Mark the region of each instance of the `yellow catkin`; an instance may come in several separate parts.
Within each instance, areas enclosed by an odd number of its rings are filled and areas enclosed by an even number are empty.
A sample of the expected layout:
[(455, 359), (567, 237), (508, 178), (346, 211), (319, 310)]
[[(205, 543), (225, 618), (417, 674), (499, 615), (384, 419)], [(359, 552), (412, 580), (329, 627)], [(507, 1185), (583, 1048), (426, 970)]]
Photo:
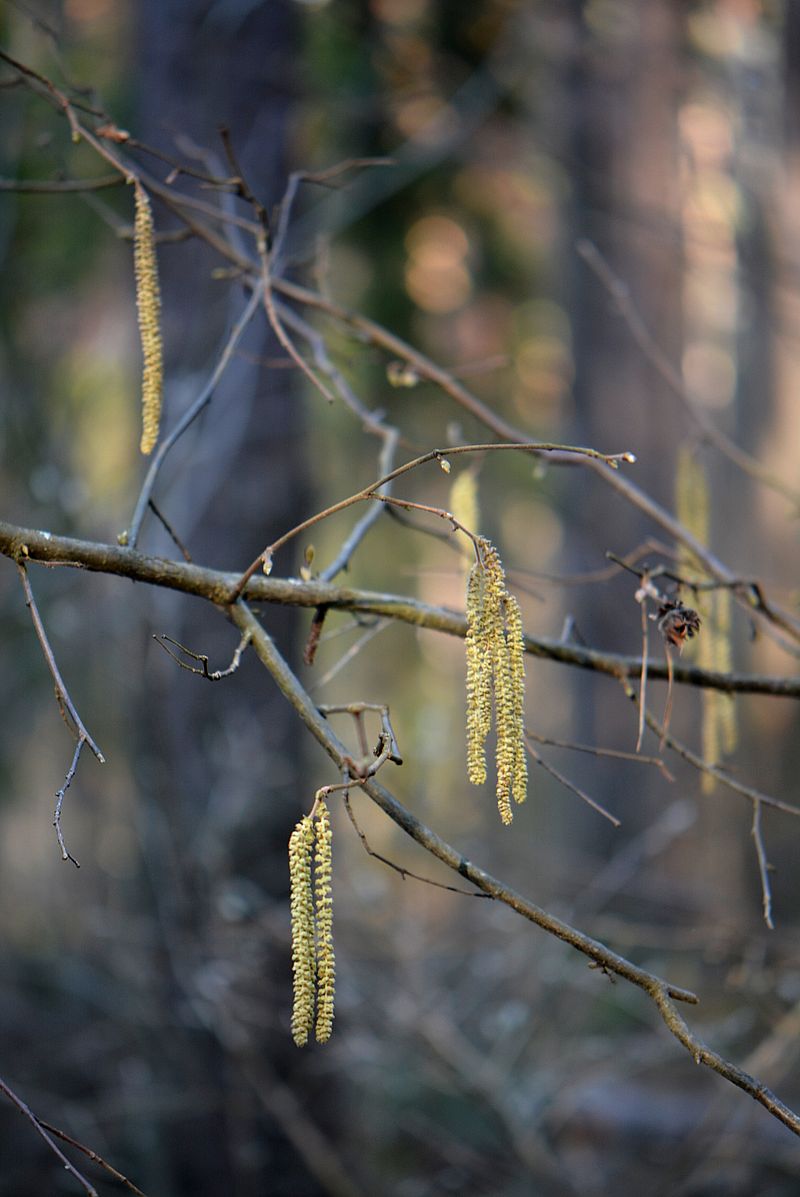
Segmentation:
[(142, 410), (143, 426), (140, 446), (142, 454), (150, 454), (158, 438), (161, 413), (163, 385), (163, 361), (160, 319), (160, 298), (153, 218), (149, 199), (143, 187), (137, 182), (135, 186), (134, 259), (136, 286), (136, 297), (141, 343), (144, 361), (142, 387)]
[(467, 588), (468, 631), (466, 641), (467, 671), (467, 763), (469, 780), (478, 785), (486, 780), (485, 741), (491, 728), (493, 699), (496, 736), (496, 794), (499, 812), (504, 825), (513, 821), (511, 800), (522, 802), (526, 797), (527, 769), (524, 739), (524, 643), (520, 610), (516, 600), (506, 591), (505, 574), (497, 551), (484, 537), (478, 540), (480, 558), (470, 573)]
[(468, 576), (466, 610), (468, 623), (466, 638), (467, 684), (467, 765), (469, 781), (476, 785), (484, 784), (486, 777), (485, 740), (489, 732), (491, 723), (491, 662), (487, 647), (483, 626), (483, 605), (484, 599), (483, 570), (477, 561)]
[(510, 727), (514, 749), (514, 758), (512, 792), (515, 801), (518, 805), (525, 801), (527, 794), (527, 754), (525, 746), (524, 707), (524, 637), (521, 613), (518, 602), (514, 596), (506, 595), (505, 603), (507, 652), (509, 664), (512, 699), (513, 704)]
[[(706, 473), (690, 446), (685, 445), (680, 448), (677, 462), (675, 487), (677, 516), (687, 529), (704, 544), (708, 543), (710, 532), (710, 493)], [(726, 672), (731, 669), (731, 597), (729, 591), (719, 590), (697, 597), (697, 608), (703, 619), (704, 635), (697, 640), (697, 664), (707, 670)], [(701, 734), (703, 758), (710, 763), (717, 764), (721, 756), (734, 750), (737, 742), (737, 714), (733, 696), (708, 689), (701, 693)], [(691, 576), (702, 578), (708, 576), (691, 553), (679, 546), (679, 563), (682, 570)], [(716, 784), (712, 774), (704, 772), (701, 781), (702, 792), (709, 793)]]
[(314, 1021), (315, 981), (314, 903), (311, 868), (315, 831), (311, 817), (306, 815), (296, 826), (289, 840), (289, 865), (291, 889), (290, 905), (291, 915), (294, 998), (291, 1025), (293, 1039), (298, 1046), (305, 1046)]
[[(450, 490), (449, 507), (457, 522), (472, 532), (477, 533), (480, 520), (476, 474), (472, 468), (461, 471), (454, 480)], [(465, 560), (469, 560), (471, 544), (465, 533), (458, 531), (457, 538), (465, 554)]]
[(329, 812), (325, 800), (319, 800), (315, 825), (315, 882), (316, 918), (317, 997), (316, 1040), (321, 1043), (327, 1042), (332, 1032), (334, 1013), (335, 974), (335, 960), (333, 944), (331, 875), (332, 857), (332, 836)]

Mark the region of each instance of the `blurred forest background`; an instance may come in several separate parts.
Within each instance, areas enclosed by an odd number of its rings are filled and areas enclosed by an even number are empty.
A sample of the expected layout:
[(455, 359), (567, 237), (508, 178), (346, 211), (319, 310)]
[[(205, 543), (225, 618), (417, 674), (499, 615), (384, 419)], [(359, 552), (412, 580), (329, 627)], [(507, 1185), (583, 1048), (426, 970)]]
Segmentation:
[[(335, 1036), (325, 1048), (292, 1045), (286, 839), (319, 785), (339, 780), (253, 658), (216, 687), (179, 670), (151, 640), (164, 631), (225, 667), (238, 640), (214, 611), (188, 597), (76, 570), (32, 570), (32, 581), (65, 680), (108, 764), (85, 758), (65, 804), (65, 833), (83, 868), (61, 863), (52, 830), (52, 799), (71, 755), (12, 562), (0, 567), (0, 937), (0, 1074), (42, 1116), (99, 1151), (148, 1193), (253, 1197), (608, 1194), (796, 1194), (800, 1181), (798, 1140), (740, 1092), (690, 1061), (640, 991), (591, 971), (576, 953), (497, 906), (404, 879), (367, 855), (341, 809), (334, 808), (334, 898), (339, 975)], [(702, 432), (709, 421), (794, 489), (800, 438), (800, 6), (775, 0), (62, 0), (7, 0), (0, 17), (2, 48), (58, 82), (95, 88), (118, 123), (140, 141), (211, 174), (229, 173), (218, 128), (226, 125), (250, 186), (268, 209), (281, 199), (289, 170), (321, 171), (346, 158), (392, 156), (396, 165), (350, 174), (347, 187), (301, 189), (287, 246), (293, 274), (414, 342), (529, 437), (636, 453), (629, 475), (672, 511), (677, 461), (690, 461), (709, 478), (708, 544), (738, 574), (765, 579), (788, 609), (798, 607), (797, 505), (741, 472)], [(618, 830), (531, 760), (530, 796), (510, 832), (499, 825), (492, 796), (466, 784), (463, 643), (431, 632), (330, 618), (314, 669), (299, 662), (310, 615), (273, 609), (264, 620), (319, 702), (388, 701), (406, 764), (388, 782), (428, 825), (536, 902), (702, 998), (690, 1017), (705, 1039), (797, 1107), (800, 1102), (800, 824), (781, 810), (763, 814), (777, 925), (765, 927), (749, 804), (667, 753), (671, 781), (655, 766), (540, 745), (543, 758), (623, 822)], [(0, 516), (20, 524), (113, 543), (127, 525), (144, 470), (138, 447), (140, 363), (129, 240), (133, 201), (129, 187), (66, 195), (30, 194), (0, 191)], [(168, 461), (156, 499), (198, 563), (235, 570), (297, 520), (380, 476), (379, 445), (341, 404), (326, 405), (263, 328), (252, 327), (211, 407)], [(591, 473), (498, 453), (479, 462), (480, 531), (497, 542), (530, 632), (559, 638), (566, 623), (590, 646), (635, 655), (642, 647), (634, 578), (607, 569), (606, 549), (625, 555), (659, 530)], [(168, 427), (204, 384), (241, 297), (209, 248), (178, 240), (161, 245)], [(360, 401), (402, 431), (401, 461), (433, 446), (488, 439), (485, 430), (430, 384), (393, 386), (386, 355), (320, 322)], [(527, 725), (538, 736), (632, 751), (637, 714), (615, 679), (528, 658)], [(464, 569), (453, 545), (383, 516), (354, 557), (346, 581), (463, 609)], [(0, 175), (4, 181), (95, 177), (107, 170), (52, 109), (0, 70)], [(797, 707), (784, 699), (741, 696), (727, 762), (739, 778), (792, 803), (800, 764)], [(74, 1193), (77, 1188), (11, 1104), (0, 1105), (0, 1194)], [(793, 673), (797, 663), (736, 610), (730, 629), (731, 662), (738, 671)], [(439, 881), (450, 880), (357, 792), (352, 804), (374, 850)], [(292, 574), (313, 539), (314, 569), (331, 561), (355, 518), (348, 511), (276, 561), (276, 573)], [(701, 752), (701, 694), (677, 687), (671, 728)], [(578, 247), (590, 240), (630, 291), (627, 319)], [(435, 470), (407, 478), (402, 494), (448, 507), (452, 477)], [(151, 518), (140, 548), (171, 557), (176, 548)], [(664, 362), (636, 343), (637, 318), (651, 330)], [(139, 153), (145, 168), (163, 181), (172, 165)], [(156, 202), (158, 229), (179, 224)], [(654, 710), (663, 710), (664, 684), (652, 683)]]

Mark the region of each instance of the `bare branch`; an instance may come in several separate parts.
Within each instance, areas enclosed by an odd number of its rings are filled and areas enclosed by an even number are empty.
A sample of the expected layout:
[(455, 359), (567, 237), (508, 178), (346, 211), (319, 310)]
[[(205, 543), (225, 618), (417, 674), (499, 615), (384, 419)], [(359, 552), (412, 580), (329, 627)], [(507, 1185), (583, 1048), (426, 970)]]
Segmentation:
[[(693, 993), (670, 984), (642, 969), (529, 901), (465, 858), (400, 804), (392, 794), (373, 778), (364, 781), (361, 787), (386, 814), (427, 851), (481, 890), (584, 954), (603, 971), (623, 978), (638, 986), (654, 1001), (668, 1029), (686, 1048), (697, 1063), (702, 1063), (750, 1095), (794, 1133), (800, 1137), (800, 1117), (762, 1084), (709, 1048), (691, 1032), (675, 1005), (676, 1000), (696, 1004), (698, 999)], [(240, 601), (228, 610), (233, 621), (242, 631), (250, 629), (255, 651), (301, 719), (340, 769), (346, 767), (347, 750), (329, 728), (268, 636), (245, 604)]]
[(529, 741), (526, 733), (526, 746), (527, 750), (535, 761), (556, 780), (608, 820), (616, 828), (621, 827), (621, 821), (595, 800), (568, 779), (552, 766), (545, 761)]
[[(265, 566), (265, 572), (269, 573), (274, 554), (292, 538), (319, 522), (359, 502), (376, 498), (391, 502), (384, 489), (387, 483), (431, 461), (441, 461), (458, 454), (511, 450), (515, 451), (532, 450), (543, 453), (555, 452), (600, 461), (614, 469), (618, 469), (620, 461), (634, 461), (634, 456), (628, 452), (604, 454), (594, 449), (542, 442), (500, 444), (496, 443), (453, 446), (446, 449), (434, 449), (396, 468), (361, 490), (306, 519), (267, 546), (247, 568), (230, 598), (232, 602), (237, 600), (243, 592), (249, 580), (260, 566)], [(461, 528), (470, 535), (469, 530)], [(442, 510), (436, 509), (437, 515)]]
[(649, 756), (627, 751), (576, 743), (542, 736), (526, 728), (526, 736), (537, 743), (602, 757), (624, 760), (632, 763), (652, 765), (656, 767), (669, 782), (674, 782), (674, 777), (669, 771), (660, 757)]
[(36, 180), (19, 180), (0, 178), (0, 192), (15, 192), (29, 194), (48, 194), (81, 193), (106, 189), (124, 184), (125, 179), (119, 174), (112, 174), (90, 179)]
[(105, 1170), (117, 1181), (138, 1197), (147, 1197), (129, 1178), (116, 1169), (94, 1150), (83, 1144), (62, 1130), (55, 1127), (43, 1120), (37, 1120), (40, 1126), (51, 1134), (72, 1146), (83, 1153), (93, 1162)]
[[(160, 637), (153, 635), (153, 640), (182, 668), (190, 672), (201, 676), (210, 681), (217, 681), (232, 675), (239, 667), (242, 655), (250, 642), (250, 635), (245, 633), (234, 653), (231, 663), (226, 669), (210, 672), (208, 668), (208, 656), (197, 653), (183, 645), (163, 632)], [(165, 645), (164, 641), (174, 645), (184, 654), (201, 663), (201, 668), (196, 668), (184, 662)]]
[(792, 504), (796, 512), (800, 509), (800, 495), (728, 437), (693, 399), (678, 371), (658, 344), (642, 318), (639, 309), (632, 299), (627, 284), (615, 274), (608, 262), (594, 243), (585, 239), (576, 243), (576, 250), (608, 292), (628, 328), (635, 343), (643, 355), (678, 398), (705, 438), (746, 474), (780, 494)]
[[(148, 556), (128, 547), (84, 541), (14, 525), (0, 519), (0, 554), (16, 560), (21, 551), (28, 561), (117, 575), (203, 597), (214, 603), (226, 605), (240, 582), (240, 575), (167, 559)], [(403, 596), (339, 586), (317, 580), (280, 579), (256, 575), (249, 580), (245, 593), (248, 601), (314, 608), (324, 604), (333, 609), (357, 611), (464, 638), (468, 626), (462, 614)], [(609, 675), (617, 679), (638, 676), (641, 670), (641, 658), (602, 651), (555, 639), (525, 634), (525, 650), (533, 656)], [(720, 672), (683, 663), (674, 665), (674, 682), (732, 693), (751, 693), (790, 698), (800, 698), (800, 677)], [(667, 679), (667, 668), (663, 660), (648, 661), (649, 678)]]
[(98, 1197), (97, 1191), (94, 1187), (74, 1166), (53, 1140), (51, 1135), (25, 1102), (0, 1078), (0, 1090), (17, 1108), (24, 1115), (60, 1161), (66, 1171), (73, 1175), (89, 1197)]
[(76, 739), (76, 746), (70, 767), (66, 775), (64, 785), (57, 791), (53, 822), (63, 860), (69, 860), (79, 868), (79, 862), (66, 848), (61, 826), (61, 814), (65, 795), (74, 777), (84, 744), (88, 744), (100, 764), (105, 763), (104, 757), (83, 723), (63, 681), (34, 598), (24, 561), (22, 552), (15, 558), (24, 591), (26, 604), (30, 611), (35, 631), (54, 682), (57, 705), (66, 725)]
[[(316, 292), (284, 279), (274, 280), (275, 289), (296, 302), (324, 312), (341, 324), (350, 328), (363, 340), (408, 363), (420, 377), (433, 383), (504, 442), (513, 442), (523, 449), (528, 442), (525, 434), (486, 405), (452, 375), (403, 340), (368, 318), (347, 309)], [(672, 539), (685, 546), (717, 581), (734, 583), (736, 575), (700, 542), (671, 514), (625, 474), (606, 469), (602, 460), (588, 458), (584, 464), (621, 495), (624, 499), (654, 522)], [(766, 627), (773, 625), (796, 642), (800, 642), (800, 623), (794, 615), (768, 600), (762, 591), (741, 593), (735, 588), (737, 598), (749, 611), (762, 619)], [(547, 459), (555, 465), (576, 464), (575, 458), (553, 452)]]
[(343, 797), (345, 808), (349, 818), (367, 854), (397, 872), (404, 880), (408, 878), (454, 893), (475, 898), (491, 900), (491, 895), (475, 890), (469, 891), (428, 878), (415, 873), (373, 850), (369, 844), (365, 834), (356, 819), (351, 805), (348, 792), (345, 790)]
[(762, 893), (762, 907), (764, 921), (770, 930), (775, 929), (772, 917), (772, 898), (769, 874), (771, 867), (767, 858), (763, 842), (761, 826), (761, 813), (762, 803), (760, 799), (754, 799), (751, 832), (755, 847)]
[(135, 548), (141, 527), (157, 478), (166, 456), (212, 399), (217, 386), (244, 332), (257, 309), (262, 298), (260, 286), (255, 286), (239, 318), (232, 328), (225, 345), (206, 385), (172, 430), (157, 447), (143, 483), (127, 533), (123, 533), (123, 543)]

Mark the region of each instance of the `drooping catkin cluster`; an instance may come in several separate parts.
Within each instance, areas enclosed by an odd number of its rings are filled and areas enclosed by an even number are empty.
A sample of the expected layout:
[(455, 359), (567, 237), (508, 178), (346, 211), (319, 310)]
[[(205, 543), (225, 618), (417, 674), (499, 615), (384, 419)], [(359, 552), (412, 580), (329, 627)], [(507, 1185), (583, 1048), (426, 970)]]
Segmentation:
[[(675, 486), (677, 517), (701, 543), (707, 544), (710, 533), (709, 488), (706, 472), (689, 445), (680, 448), (677, 462)], [(729, 672), (731, 668), (731, 595), (729, 590), (720, 589), (698, 596), (697, 607), (702, 616), (705, 631), (697, 646), (697, 662), (700, 667), (714, 671)], [(717, 763), (722, 755), (735, 751), (738, 735), (734, 696), (718, 691), (704, 690), (702, 694), (702, 723), (701, 727), (703, 756), (706, 761)], [(703, 569), (689, 551), (681, 547), (679, 554), (681, 569), (698, 577), (705, 577)], [(712, 773), (704, 773), (701, 784), (704, 791), (712, 789), (715, 783)]]
[(332, 906), (331, 883), (332, 839), (329, 811), (323, 798), (316, 802), (315, 816), (307, 815), (296, 825), (289, 842), (290, 897), (294, 996), (291, 1026), (293, 1039), (298, 1046), (304, 1046), (314, 1025), (316, 1004), (316, 1040), (322, 1044), (330, 1038), (334, 1015), (335, 963), (332, 934)]
[(137, 310), (143, 356), (142, 405), (143, 426), (140, 447), (142, 453), (149, 454), (155, 446), (158, 437), (161, 413), (163, 385), (163, 361), (160, 319), (160, 297), (153, 217), (148, 195), (140, 183), (136, 182), (135, 189), (134, 258)]
[(496, 549), (487, 539), (477, 538), (478, 558), (470, 572), (467, 583), (467, 764), (469, 780), (476, 785), (484, 783), (487, 776), (485, 742), (491, 728), (493, 710), (496, 735), (496, 788), (498, 807), (503, 824), (509, 824), (513, 819), (511, 799), (520, 804), (525, 800), (527, 791), (527, 765), (524, 736), (524, 642), (520, 609), (516, 600), (506, 589), (505, 574)]

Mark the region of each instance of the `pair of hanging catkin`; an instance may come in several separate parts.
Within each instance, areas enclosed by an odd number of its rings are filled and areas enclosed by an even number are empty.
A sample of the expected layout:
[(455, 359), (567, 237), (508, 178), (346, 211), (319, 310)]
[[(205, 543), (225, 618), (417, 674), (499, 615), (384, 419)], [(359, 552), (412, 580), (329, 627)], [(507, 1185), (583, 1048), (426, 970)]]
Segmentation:
[(318, 1043), (326, 1042), (331, 1036), (334, 1013), (335, 963), (332, 934), (332, 906), (331, 883), (332, 837), (329, 812), (324, 799), (319, 798), (314, 810), (296, 825), (289, 842), (290, 897), (294, 994), (291, 1028), (295, 1044), (305, 1046), (316, 1019), (315, 1033)]
[(468, 576), (466, 610), (468, 627), (466, 637), (467, 681), (467, 763), (469, 780), (476, 785), (484, 784), (487, 774), (485, 742), (491, 729), (493, 710), (496, 735), (496, 790), (499, 813), (504, 824), (510, 824), (513, 817), (511, 800), (522, 804), (527, 794), (527, 765), (524, 732), (524, 640), (519, 603), (506, 589), (505, 573), (496, 549), (486, 538), (478, 537), (475, 542), (477, 559)]

